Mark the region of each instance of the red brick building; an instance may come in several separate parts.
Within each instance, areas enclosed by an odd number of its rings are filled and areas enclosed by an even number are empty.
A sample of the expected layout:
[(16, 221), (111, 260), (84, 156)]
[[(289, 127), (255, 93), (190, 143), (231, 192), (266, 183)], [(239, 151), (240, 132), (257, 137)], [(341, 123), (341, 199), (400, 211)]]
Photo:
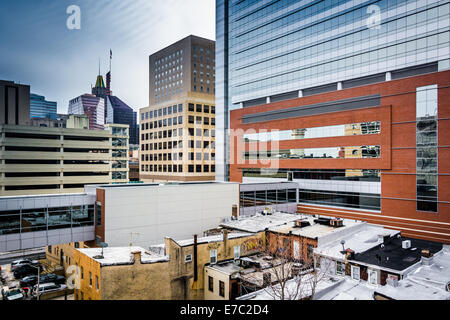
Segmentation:
[[(450, 244), (450, 119), (450, 71), (441, 71), (354, 87), (338, 85), (337, 90), (230, 111), (230, 181), (241, 182), (247, 177), (267, 177), (261, 168), (275, 168), (274, 178), (290, 177), (293, 181), (300, 181), (298, 212), (361, 220), (401, 230), (403, 235)], [(280, 130), (279, 138), (267, 138), (267, 134), (259, 134), (263, 130)], [(376, 188), (363, 193), (356, 188)], [(314, 136), (308, 136), (307, 132), (313, 132)]]

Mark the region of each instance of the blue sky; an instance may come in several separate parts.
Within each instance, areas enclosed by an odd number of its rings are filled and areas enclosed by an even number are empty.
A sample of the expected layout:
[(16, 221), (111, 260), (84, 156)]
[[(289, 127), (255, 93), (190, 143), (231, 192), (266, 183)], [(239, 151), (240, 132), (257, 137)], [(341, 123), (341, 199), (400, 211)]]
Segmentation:
[[(59, 113), (66, 113), (69, 100), (84, 93), (90, 93), (91, 84), (94, 85), (98, 70), (99, 59), (101, 59), (101, 72), (104, 76), (109, 69), (109, 49), (113, 50), (112, 73), (112, 92), (136, 110), (148, 105), (148, 56), (153, 53), (191, 34), (215, 40), (215, 0), (0, 0), (0, 78), (31, 85), (31, 92), (46, 96), (46, 100), (57, 101)], [(70, 15), (65, 12), (69, 5), (78, 5), (81, 11), (81, 30), (69, 30), (65, 24)]]

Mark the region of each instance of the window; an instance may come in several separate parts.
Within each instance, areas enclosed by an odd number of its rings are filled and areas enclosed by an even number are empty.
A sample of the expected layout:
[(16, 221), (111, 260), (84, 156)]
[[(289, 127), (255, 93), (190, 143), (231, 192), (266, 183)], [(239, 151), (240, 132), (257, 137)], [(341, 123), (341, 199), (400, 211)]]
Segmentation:
[(81, 279), (84, 279), (84, 270), (82, 266), (81, 267)]
[(102, 224), (101, 218), (102, 214), (102, 206), (101, 202), (97, 201), (96, 204), (96, 222), (97, 226), (101, 226)]
[(210, 276), (208, 276), (208, 290), (211, 292), (215, 291), (214, 290), (214, 281), (212, 277)]
[(92, 286), (92, 274), (93, 273), (89, 272), (89, 286)]
[(360, 268), (356, 266), (351, 266), (351, 275), (352, 279), (359, 281), (360, 279)]
[(192, 256), (193, 255), (189, 254), (185, 256), (185, 260), (186, 264), (187, 262), (191, 262), (192, 260)]
[(210, 264), (215, 264), (217, 261), (217, 250), (215, 249), (211, 250), (210, 251)]
[(377, 285), (378, 281), (377, 280), (377, 271), (373, 270), (369, 270), (368, 274), (369, 278), (369, 284), (373, 285)]
[(234, 259), (236, 260), (240, 258), (240, 246), (234, 246)]
[(223, 281), (219, 281), (219, 294), (221, 297), (225, 297), (225, 285)]
[(344, 275), (345, 273), (345, 265), (341, 262), (338, 261), (336, 267), (336, 274), (340, 275)]
[(99, 280), (97, 275), (96, 278), (96, 290), (99, 290)]

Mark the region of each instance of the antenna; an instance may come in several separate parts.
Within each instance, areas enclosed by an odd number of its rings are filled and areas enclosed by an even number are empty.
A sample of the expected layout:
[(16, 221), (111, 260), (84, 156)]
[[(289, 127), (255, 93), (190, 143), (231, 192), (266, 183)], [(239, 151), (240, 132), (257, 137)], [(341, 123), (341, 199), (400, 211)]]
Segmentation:
[(99, 60), (99, 70), (98, 75), (100, 75), (100, 57)]

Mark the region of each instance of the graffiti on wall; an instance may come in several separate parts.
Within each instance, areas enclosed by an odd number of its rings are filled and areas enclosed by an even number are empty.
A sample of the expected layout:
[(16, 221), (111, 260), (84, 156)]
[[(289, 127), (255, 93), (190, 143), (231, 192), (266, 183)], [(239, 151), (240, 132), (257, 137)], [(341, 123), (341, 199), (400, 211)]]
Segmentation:
[(244, 254), (249, 254), (249, 253), (262, 251), (263, 247), (262, 242), (262, 240), (257, 238), (252, 238), (247, 240), (241, 244), (241, 253)]

